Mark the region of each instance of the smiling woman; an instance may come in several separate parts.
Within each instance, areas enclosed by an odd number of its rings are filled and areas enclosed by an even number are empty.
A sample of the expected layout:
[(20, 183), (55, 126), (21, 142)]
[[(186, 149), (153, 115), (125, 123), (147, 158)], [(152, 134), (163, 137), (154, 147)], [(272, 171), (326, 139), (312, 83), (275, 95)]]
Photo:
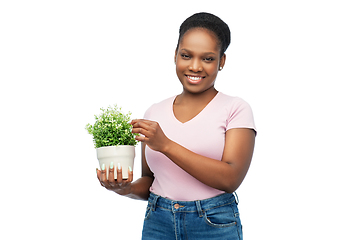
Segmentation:
[(144, 119), (132, 120), (133, 133), (139, 133), (136, 139), (142, 142), (142, 177), (134, 182), (129, 181), (124, 185), (115, 184), (114, 178), (106, 179), (105, 168), (101, 171), (99, 179), (102, 185), (117, 193), (131, 198), (149, 200), (143, 227), (142, 239), (180, 239), (185, 236), (189, 239), (242, 239), (242, 228), (236, 201), (233, 193), (241, 184), (249, 168), (253, 152), (256, 132), (251, 107), (241, 98), (229, 96), (217, 91), (214, 85), (219, 71), (224, 67), (226, 59), (225, 51), (230, 43), (230, 31), (227, 25), (218, 17), (208, 13), (199, 13), (190, 17), (181, 25), (179, 38), (175, 53), (176, 73), (183, 87), (182, 93), (155, 104), (146, 111)]
[(219, 69), (224, 67), (226, 55), (220, 56), (220, 50), (218, 44), (218, 40), (216, 36), (208, 30), (200, 28), (190, 29), (183, 37), (178, 49), (177, 49), (175, 54), (176, 70), (177, 75), (183, 86), (185, 91), (196, 93), (207, 91), (214, 87), (215, 80)]

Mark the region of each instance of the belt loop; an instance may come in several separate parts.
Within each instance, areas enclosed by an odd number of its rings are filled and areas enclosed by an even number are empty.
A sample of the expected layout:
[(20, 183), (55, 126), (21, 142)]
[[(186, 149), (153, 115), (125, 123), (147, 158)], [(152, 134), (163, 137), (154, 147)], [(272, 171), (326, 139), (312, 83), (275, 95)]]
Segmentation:
[(197, 209), (199, 216), (199, 217), (203, 217), (203, 213), (200, 202), (198, 199), (196, 202)]
[(237, 205), (239, 203), (239, 199), (237, 193), (235, 192), (232, 193), (235, 195), (235, 200)]
[(152, 202), (152, 211), (155, 211), (158, 198), (161, 196), (154, 194), (154, 198)]

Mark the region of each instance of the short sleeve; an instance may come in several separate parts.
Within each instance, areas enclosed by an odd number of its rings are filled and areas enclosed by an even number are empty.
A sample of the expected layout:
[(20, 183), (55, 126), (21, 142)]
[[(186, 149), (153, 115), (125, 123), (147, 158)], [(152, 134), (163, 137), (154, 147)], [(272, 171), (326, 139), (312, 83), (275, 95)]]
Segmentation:
[(235, 128), (247, 128), (252, 129), (256, 132), (257, 132), (254, 121), (253, 113), (251, 108), (249, 104), (245, 101), (240, 98), (235, 98), (230, 107), (229, 112), (229, 113), (226, 125), (226, 131)]

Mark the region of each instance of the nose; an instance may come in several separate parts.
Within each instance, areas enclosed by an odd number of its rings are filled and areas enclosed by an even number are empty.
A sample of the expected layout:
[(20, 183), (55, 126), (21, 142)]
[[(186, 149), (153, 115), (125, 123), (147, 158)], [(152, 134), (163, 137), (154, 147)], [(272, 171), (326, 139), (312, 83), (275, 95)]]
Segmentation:
[(193, 59), (189, 65), (189, 70), (195, 72), (201, 72), (203, 69), (201, 62), (201, 61), (194, 59)]

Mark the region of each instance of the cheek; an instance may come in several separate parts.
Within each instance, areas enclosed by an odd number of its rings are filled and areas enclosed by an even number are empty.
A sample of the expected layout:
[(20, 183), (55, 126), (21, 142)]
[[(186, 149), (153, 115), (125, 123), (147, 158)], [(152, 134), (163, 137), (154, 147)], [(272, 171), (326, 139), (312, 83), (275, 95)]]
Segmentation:
[(214, 75), (216, 76), (218, 72), (218, 68), (216, 64), (212, 64), (212, 65), (206, 67), (206, 70), (205, 70), (209, 76), (213, 76)]
[(187, 68), (187, 64), (186, 66), (185, 62), (180, 60), (181, 61), (177, 61), (176, 64), (176, 71), (179, 72), (184, 72)]

